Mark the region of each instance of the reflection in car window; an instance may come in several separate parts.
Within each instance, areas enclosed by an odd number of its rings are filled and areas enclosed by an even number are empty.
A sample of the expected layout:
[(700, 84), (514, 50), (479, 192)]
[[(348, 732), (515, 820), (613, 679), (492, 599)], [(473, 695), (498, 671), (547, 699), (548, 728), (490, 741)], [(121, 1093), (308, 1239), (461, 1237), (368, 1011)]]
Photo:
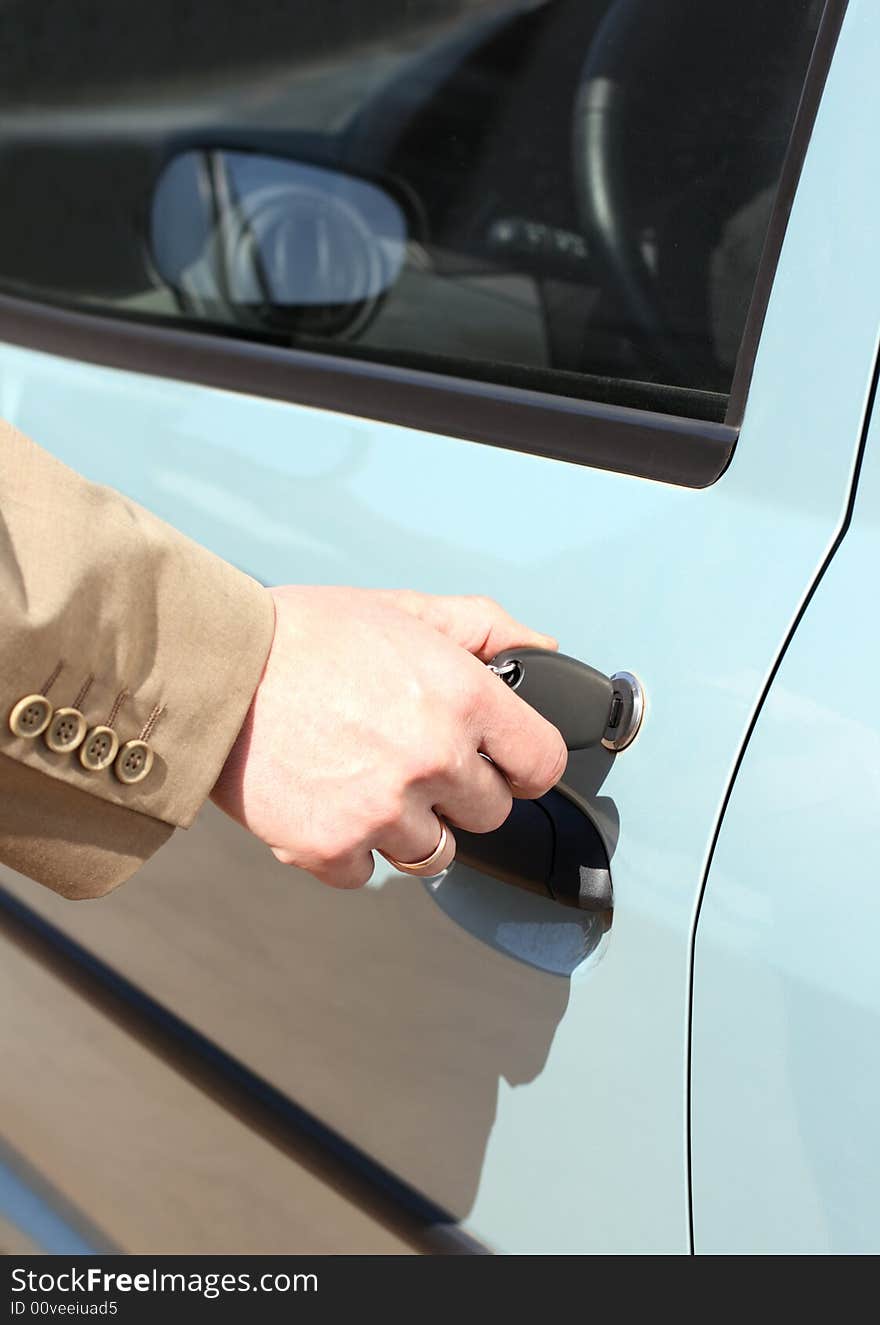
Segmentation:
[(814, 0), (551, 0), (492, 4), (481, 0), (340, 0), (332, 5), (293, 5), (274, 0), (164, 0), (122, 5), (116, 0), (1, 0), (0, 22), (0, 284), (8, 292), (302, 348), (709, 419), (722, 418), (763, 243), (822, 5)]

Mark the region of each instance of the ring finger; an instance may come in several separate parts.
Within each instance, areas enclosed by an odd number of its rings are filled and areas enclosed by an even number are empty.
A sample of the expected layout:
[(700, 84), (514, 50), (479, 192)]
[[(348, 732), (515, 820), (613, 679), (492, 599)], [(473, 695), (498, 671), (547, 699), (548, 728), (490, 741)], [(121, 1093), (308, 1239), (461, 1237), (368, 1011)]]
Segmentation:
[[(451, 830), (438, 817), (431, 808), (410, 809), (394, 828), (385, 833), (375, 848), (393, 865), (405, 864), (414, 867), (407, 871), (424, 877), (430, 877), (440, 873), (448, 867), (455, 855), (455, 840)], [(420, 862), (427, 862), (423, 867)]]

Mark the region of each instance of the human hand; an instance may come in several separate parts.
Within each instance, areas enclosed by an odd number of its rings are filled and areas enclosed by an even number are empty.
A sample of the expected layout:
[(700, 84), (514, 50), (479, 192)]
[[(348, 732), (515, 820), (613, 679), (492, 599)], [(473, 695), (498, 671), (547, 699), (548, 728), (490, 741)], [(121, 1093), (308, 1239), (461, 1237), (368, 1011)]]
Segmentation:
[[(220, 808), (269, 845), (280, 862), (299, 866), (334, 887), (357, 888), (373, 874), (372, 849), (404, 862), (429, 858), (438, 844), (442, 821), (472, 832), (494, 831), (507, 819), (514, 797), (533, 799), (547, 792), (563, 774), (568, 754), (559, 732), (482, 665), (509, 646), (556, 647), (556, 642), (521, 625), (490, 599), (347, 588), (286, 586), (271, 590), (277, 611), (274, 641), (247, 717), (211, 795)], [(451, 829), (444, 850), (428, 872), (434, 874), (449, 866), (456, 848)]]

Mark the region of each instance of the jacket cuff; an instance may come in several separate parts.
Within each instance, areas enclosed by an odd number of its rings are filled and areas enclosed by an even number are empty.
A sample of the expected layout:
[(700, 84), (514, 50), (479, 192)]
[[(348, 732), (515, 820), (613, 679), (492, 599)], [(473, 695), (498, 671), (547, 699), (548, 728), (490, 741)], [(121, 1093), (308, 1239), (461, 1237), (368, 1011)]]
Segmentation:
[(3, 542), (0, 573), (0, 755), (101, 802), (174, 826), (188, 826), (209, 794), (244, 721), (271, 646), (274, 630), (274, 602), (265, 587), (113, 490), (86, 481), (12, 429), (0, 427), (4, 464), (0, 479)]
[[(268, 590), (193, 544), (163, 575), (161, 611), (145, 613), (143, 630), (157, 632), (151, 644), (145, 634), (139, 656), (132, 656), (125, 639), (104, 645), (112, 655), (109, 666), (100, 649), (87, 650), (46, 642), (24, 659), (4, 659), (2, 668), (7, 710), (0, 732), (0, 753), (100, 800), (179, 826), (189, 826), (211, 791), (245, 718), (264, 667), (274, 632), (274, 605)], [(48, 725), (35, 737), (10, 719), (20, 705), (46, 688), (43, 679), (62, 663), (60, 673), (52, 680), (47, 698)], [(101, 767), (105, 755), (114, 757)]]
[(34, 770), (0, 754), (0, 862), (71, 900), (101, 897), (126, 880), (173, 836), (174, 826), (120, 806), (108, 804), (57, 779), (48, 779)]

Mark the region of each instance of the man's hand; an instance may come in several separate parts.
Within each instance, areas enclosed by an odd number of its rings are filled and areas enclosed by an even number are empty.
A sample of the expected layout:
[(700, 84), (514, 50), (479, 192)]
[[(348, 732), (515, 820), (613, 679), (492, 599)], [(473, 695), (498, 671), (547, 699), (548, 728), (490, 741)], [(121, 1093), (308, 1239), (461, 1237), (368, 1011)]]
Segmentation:
[[(483, 665), (500, 650), (511, 646), (557, 647), (554, 641), (515, 622), (496, 603), (484, 598), (431, 596), (407, 592), (288, 586), (272, 590), (276, 609), (275, 638), (247, 718), (211, 796), (224, 811), (269, 845), (280, 862), (303, 868), (334, 887), (355, 888), (365, 884), (373, 872), (372, 848), (404, 862), (424, 860), (437, 848), (440, 831), (439, 818), (473, 832), (490, 832), (505, 822), (515, 797), (535, 798), (547, 792), (562, 776), (568, 756), (560, 733), (520, 699)], [(449, 830), (446, 850), (430, 872), (438, 873), (454, 858), (455, 840)]]

